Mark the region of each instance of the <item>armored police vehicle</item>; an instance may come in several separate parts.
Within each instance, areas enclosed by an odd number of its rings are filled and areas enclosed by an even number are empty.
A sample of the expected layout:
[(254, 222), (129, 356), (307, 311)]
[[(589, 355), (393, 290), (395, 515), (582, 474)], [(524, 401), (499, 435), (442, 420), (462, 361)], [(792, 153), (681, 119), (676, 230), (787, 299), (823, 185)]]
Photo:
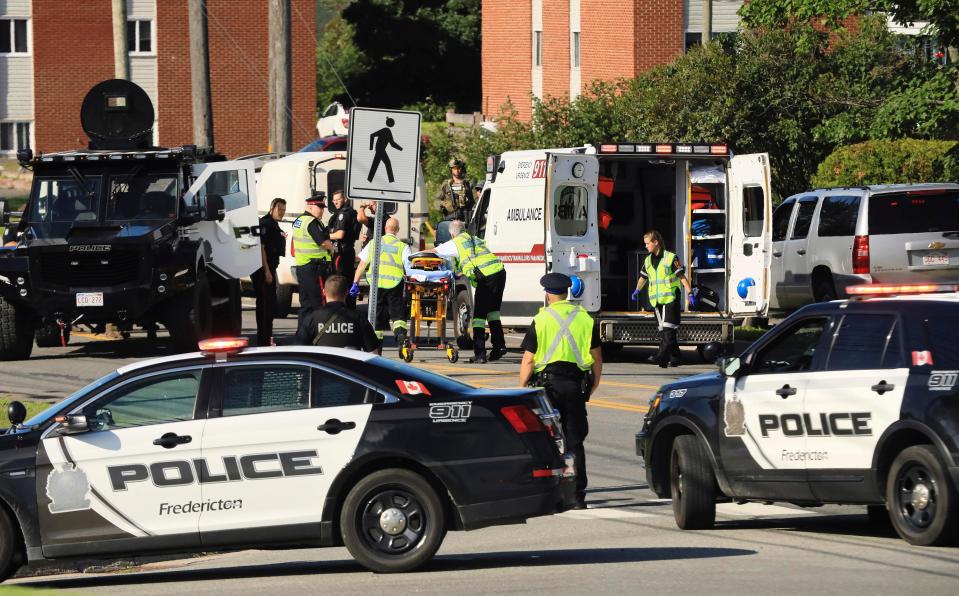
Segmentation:
[(571, 504), (574, 472), (557, 414), (541, 389), (482, 390), (390, 359), (352, 350), (306, 347), (243, 349), (247, 340), (213, 339), (200, 343), (201, 351), (128, 365), (104, 377), (27, 421), (22, 403), (10, 404), (12, 428), (0, 436), (0, 581), (24, 563), (63, 558), (255, 548), (292, 548), (345, 545), (361, 565), (378, 572), (408, 571), (429, 561), (449, 530), (468, 530), (513, 523), (563, 510)]
[(736, 358), (722, 359), (719, 372), (691, 376), (663, 386), (655, 395), (636, 442), (637, 453), (644, 459), (649, 486), (659, 497), (672, 497), (676, 522), (682, 528), (704, 528), (713, 526), (716, 500), (786, 502), (807, 506), (830, 503), (867, 505), (872, 520), (890, 520), (901, 537), (916, 545), (952, 544), (959, 540), (959, 291), (958, 285), (850, 285), (851, 300), (809, 305), (785, 319)]
[(28, 359), (35, 339), (40, 347), (67, 345), (71, 328), (85, 325), (98, 332), (111, 322), (124, 332), (138, 325), (153, 329), (163, 323), (180, 349), (188, 350), (216, 331), (238, 334), (242, 323), (239, 278), (257, 269), (261, 264), (253, 167), (249, 161), (227, 161), (222, 155), (190, 145), (168, 148), (152, 147), (154, 109), (146, 93), (133, 83), (111, 79), (94, 86), (82, 103), (81, 121), (90, 141), (87, 149), (33, 155), (31, 149), (18, 152), (20, 164), (33, 170), (33, 188), (18, 227), (16, 245), (0, 251), (0, 359)]

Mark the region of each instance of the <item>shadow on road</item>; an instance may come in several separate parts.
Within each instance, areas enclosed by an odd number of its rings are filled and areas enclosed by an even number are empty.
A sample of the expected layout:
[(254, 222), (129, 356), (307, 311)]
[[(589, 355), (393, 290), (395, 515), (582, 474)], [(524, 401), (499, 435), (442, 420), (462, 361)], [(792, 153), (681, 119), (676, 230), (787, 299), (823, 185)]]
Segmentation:
[[(758, 554), (755, 550), (729, 548), (684, 547), (650, 548), (616, 548), (513, 551), (459, 555), (438, 556), (425, 566), (420, 573), (434, 573), (528, 566), (557, 566), (689, 560), (750, 555)], [(213, 569), (186, 569), (55, 579), (27, 582), (18, 585), (34, 588), (56, 588), (63, 589), (182, 582), (321, 574), (366, 572), (356, 561), (305, 562), (301, 561), (263, 565), (223, 566)]]
[(717, 521), (716, 529), (772, 529), (841, 536), (878, 537), (898, 537), (891, 525), (876, 524), (870, 521), (867, 515), (840, 515), (817, 515), (813, 516), (799, 515), (792, 517), (761, 518), (757, 519), (724, 521)]

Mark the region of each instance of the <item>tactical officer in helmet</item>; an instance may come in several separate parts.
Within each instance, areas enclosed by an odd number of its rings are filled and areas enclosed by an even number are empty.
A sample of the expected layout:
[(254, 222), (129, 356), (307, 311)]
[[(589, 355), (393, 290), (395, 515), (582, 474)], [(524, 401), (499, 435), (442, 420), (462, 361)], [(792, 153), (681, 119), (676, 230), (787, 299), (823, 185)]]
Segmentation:
[(297, 280), (299, 285), (300, 309), (301, 318), (323, 303), (322, 282), (330, 275), (332, 263), (331, 252), (333, 248), (328, 232), (322, 221), (325, 205), (325, 193), (319, 192), (306, 200), (306, 212), (293, 222), (293, 237), (292, 242), (295, 259)]
[(309, 345), (345, 348), (380, 353), (380, 342), (368, 320), (356, 310), (348, 307), (345, 303), (350, 282), (343, 275), (331, 275), (324, 284), (327, 300), (326, 305), (313, 311), (301, 319), (296, 335), (296, 343), (300, 345)]
[(558, 273), (551, 273), (541, 277), (540, 282), (546, 293), (546, 305), (534, 318), (521, 345), (524, 352), (519, 379), (521, 386), (533, 385), (543, 387), (551, 401), (559, 411), (568, 449), (574, 456), (576, 476), (576, 509), (586, 509), (585, 494), (587, 483), (584, 442), (588, 432), (586, 404), (591, 394), (599, 387), (602, 370), (602, 354), (597, 325), (592, 317), (580, 306), (566, 301), (568, 290), (573, 283), (568, 276)]
[(436, 198), (437, 203), (445, 219), (459, 219), (467, 222), (475, 204), (471, 184), (466, 178), (466, 164), (458, 158), (452, 158), (449, 162), (451, 177), (443, 182)]

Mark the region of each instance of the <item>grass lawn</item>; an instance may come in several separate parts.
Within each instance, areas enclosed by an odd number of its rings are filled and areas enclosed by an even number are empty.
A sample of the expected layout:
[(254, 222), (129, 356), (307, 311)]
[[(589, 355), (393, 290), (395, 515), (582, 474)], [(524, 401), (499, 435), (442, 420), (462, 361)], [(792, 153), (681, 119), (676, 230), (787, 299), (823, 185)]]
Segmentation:
[[(22, 403), (27, 407), (27, 414), (26, 419), (29, 419), (38, 413), (48, 408), (50, 405), (44, 402), (30, 400), (24, 400)], [(4, 420), (0, 423), (0, 427), (8, 425), (8, 421), (6, 419), (7, 406), (12, 400), (4, 398), (0, 398), (0, 415)]]

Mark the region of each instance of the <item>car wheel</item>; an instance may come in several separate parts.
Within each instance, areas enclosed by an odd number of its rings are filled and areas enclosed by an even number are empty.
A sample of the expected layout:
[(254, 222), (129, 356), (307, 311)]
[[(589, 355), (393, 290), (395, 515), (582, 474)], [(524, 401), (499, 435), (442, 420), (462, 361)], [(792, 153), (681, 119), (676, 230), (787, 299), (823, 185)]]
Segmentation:
[(410, 571), (429, 561), (442, 543), (446, 530), (442, 503), (430, 484), (420, 475), (406, 469), (388, 469), (375, 472), (359, 481), (347, 494), (340, 516), (340, 527), (344, 543), (355, 559), (366, 568), (379, 573), (390, 573)]
[(673, 512), (678, 527), (685, 529), (707, 529), (713, 527), (715, 520), (715, 482), (712, 469), (700, 442), (694, 435), (680, 435), (675, 439), (670, 460), (670, 478)]
[[(59, 324), (48, 324), (40, 327), (35, 331), (35, 337), (36, 345), (41, 348), (60, 347), (62, 344)], [(71, 327), (66, 326), (63, 331), (63, 344), (69, 344)]]
[(211, 294), (208, 280), (204, 272), (199, 271), (195, 286), (192, 291), (186, 292), (177, 297), (168, 305), (164, 322), (178, 351), (183, 352), (197, 351), (197, 344), (200, 340), (208, 338), (212, 335), (212, 315)]
[(0, 509), (0, 582), (4, 581), (13, 575), (20, 567), (19, 537), (15, 529), (14, 522), (6, 510)]
[(813, 282), (813, 295), (816, 302), (827, 302), (836, 300), (837, 294), (831, 274), (827, 273), (823, 273), (815, 276)]
[(886, 496), (892, 523), (898, 534), (911, 544), (924, 546), (954, 544), (959, 538), (959, 513), (956, 508), (959, 495), (932, 447), (928, 445), (917, 445), (904, 450), (894, 459), (887, 479)]
[(292, 307), (292, 300), (295, 287), (291, 284), (277, 284), (276, 288), (277, 308), (275, 314), (275, 318), (280, 319), (286, 318), (290, 314)]
[(212, 322), (213, 334), (234, 337), (242, 335), (242, 296), (239, 280), (227, 280), (225, 284), (226, 292), (226, 301), (214, 308)]
[(33, 321), (29, 313), (0, 297), (0, 360), (17, 360), (28, 359), (31, 355), (34, 343), (34, 334)]

